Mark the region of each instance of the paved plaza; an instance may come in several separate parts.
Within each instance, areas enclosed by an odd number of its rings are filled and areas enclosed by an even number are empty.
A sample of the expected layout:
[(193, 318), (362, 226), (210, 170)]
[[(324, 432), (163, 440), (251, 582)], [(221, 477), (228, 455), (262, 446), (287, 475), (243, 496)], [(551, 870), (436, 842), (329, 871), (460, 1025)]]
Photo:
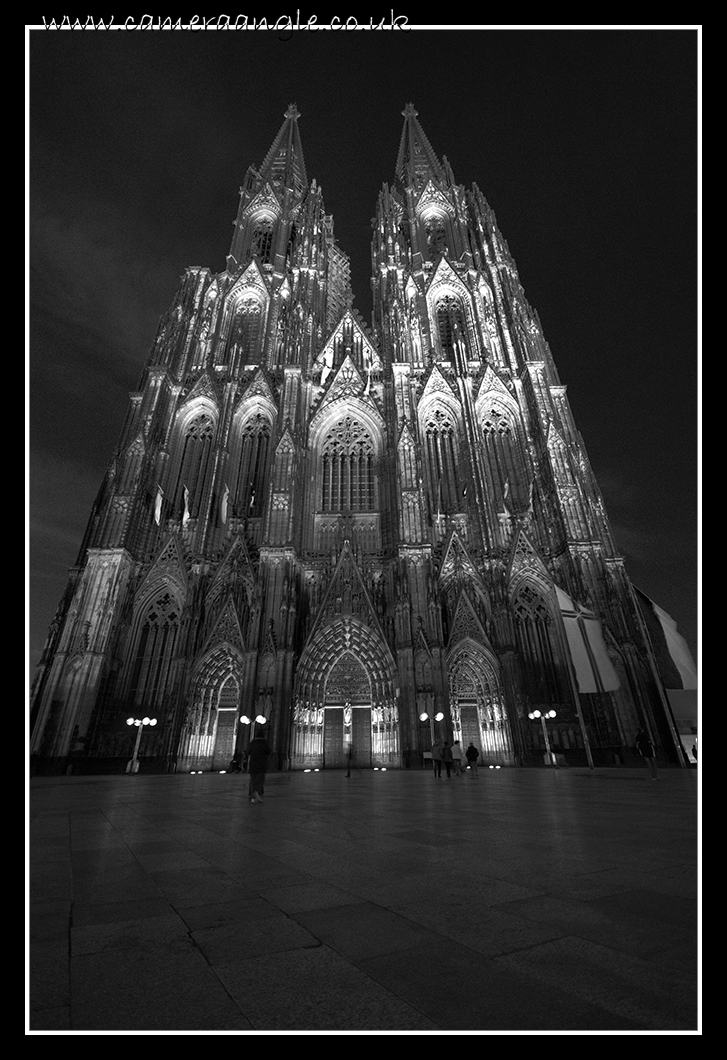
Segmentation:
[(29, 879), (27, 1032), (288, 1033), (699, 1032), (698, 775), (695, 770), (663, 769), (657, 783), (639, 769), (511, 768), (439, 780), (420, 770), (268, 774), (264, 803), (249, 804), (246, 776), (231, 774), (33, 777), (28, 786)]

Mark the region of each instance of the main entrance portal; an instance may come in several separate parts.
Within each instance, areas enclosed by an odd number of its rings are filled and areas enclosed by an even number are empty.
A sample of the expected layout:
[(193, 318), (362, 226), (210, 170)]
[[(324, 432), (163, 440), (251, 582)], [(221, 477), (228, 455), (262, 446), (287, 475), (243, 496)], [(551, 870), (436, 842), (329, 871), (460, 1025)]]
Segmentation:
[(348, 765), (358, 768), (367, 768), (371, 766), (372, 739), (371, 734), (371, 696), (369, 679), (361, 663), (352, 653), (347, 652), (333, 665), (326, 682), (324, 722), (324, 768), (342, 768)]
[(365, 624), (351, 616), (341, 615), (317, 632), (304, 652), (297, 671), (292, 717), (290, 756), (292, 769), (398, 768), (400, 764), (398, 703), (395, 663), (373, 620)]

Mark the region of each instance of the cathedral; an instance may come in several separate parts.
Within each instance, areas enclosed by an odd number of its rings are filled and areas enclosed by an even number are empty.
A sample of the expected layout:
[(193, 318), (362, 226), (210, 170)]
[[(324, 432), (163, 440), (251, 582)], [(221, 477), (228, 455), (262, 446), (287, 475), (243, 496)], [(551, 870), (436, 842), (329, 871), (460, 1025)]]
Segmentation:
[[(349, 258), (337, 244), (319, 184), (306, 174), (296, 106), (291, 105), (263, 163), (247, 169), (224, 271), (190, 266), (159, 327), (93, 508), (32, 685), (30, 752), (48, 772), (123, 772), (138, 751), (142, 772), (225, 771), (260, 731), (271, 745), (273, 769), (423, 768), (436, 738), (478, 747), (484, 765), (611, 765), (630, 760), (636, 731), (646, 727), (665, 761), (680, 762), (678, 739), (636, 595), (614, 542), (603, 501), (537, 314), (527, 302), (514, 261), (482, 191), (457, 184), (447, 157), (436, 155), (412, 104), (408, 104), (391, 182), (383, 184), (375, 208), (371, 246), (372, 320), (366, 323), (353, 306)], [(128, 725), (146, 716), (155, 725)]]

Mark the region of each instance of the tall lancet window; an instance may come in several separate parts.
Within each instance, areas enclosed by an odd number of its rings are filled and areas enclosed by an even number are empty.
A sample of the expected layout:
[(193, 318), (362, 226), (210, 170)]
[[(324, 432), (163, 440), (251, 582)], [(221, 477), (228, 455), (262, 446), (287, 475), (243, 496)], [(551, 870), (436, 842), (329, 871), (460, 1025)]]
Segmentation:
[(559, 675), (562, 671), (554, 652), (553, 641), (555, 634), (552, 615), (538, 586), (526, 583), (516, 592), (513, 602), (517, 642), (522, 661), (527, 693), (532, 704), (551, 704), (568, 702), (569, 692), (562, 687)]
[(252, 296), (246, 296), (236, 307), (235, 314), (230, 333), (230, 340), (229, 344), (230, 352), (229, 358), (231, 371), (240, 366), (251, 363), (258, 363), (261, 354), (263, 323), (263, 312), (262, 307), (258, 299)]
[(517, 431), (513, 424), (511, 413), (493, 403), (487, 410), (482, 419), (485, 461), (489, 492), (498, 505), (505, 499), (511, 505), (527, 505), (529, 497), (530, 477), (527, 473)]
[(366, 426), (351, 416), (347, 415), (330, 428), (321, 446), (322, 509), (327, 512), (372, 510), (375, 506), (374, 483), (374, 443)]
[(133, 703), (144, 707), (144, 711), (149, 713), (160, 708), (169, 689), (172, 663), (176, 657), (180, 623), (180, 608), (174, 595), (165, 590), (159, 593), (142, 615), (138, 623), (130, 676), (129, 694)]
[(195, 517), (199, 514), (199, 510), (203, 495), (212, 467), (212, 456), (215, 425), (209, 413), (201, 412), (186, 424), (181, 444), (178, 473), (174, 489), (174, 509), (183, 515)]
[(461, 511), (462, 507), (459, 461), (459, 451), (455, 419), (445, 409), (437, 408), (430, 413), (424, 424), (424, 433), (430, 484), (430, 504), (434, 513), (448, 513)]
[(272, 219), (263, 217), (256, 221), (252, 232), (251, 249), (251, 254), (257, 256), (259, 260), (263, 264), (269, 264), (271, 260), (273, 245), (273, 223)]
[(443, 359), (453, 361), (455, 357), (454, 353), (457, 342), (465, 342), (465, 330), (464, 317), (461, 304), (456, 298), (446, 294), (438, 300), (436, 307), (436, 319), (438, 336)]
[(233, 512), (240, 517), (256, 518), (262, 515), (264, 505), (265, 487), (270, 450), (271, 430), (270, 423), (266, 416), (258, 412), (249, 417), (241, 427), (234, 444), (231, 462), (231, 475), (233, 479), (232, 496)]

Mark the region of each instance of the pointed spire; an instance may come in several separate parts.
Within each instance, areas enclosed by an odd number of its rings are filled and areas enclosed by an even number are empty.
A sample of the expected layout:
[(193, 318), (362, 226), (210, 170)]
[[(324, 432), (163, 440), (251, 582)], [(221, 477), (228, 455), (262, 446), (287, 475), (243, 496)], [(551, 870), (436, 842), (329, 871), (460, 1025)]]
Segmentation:
[(300, 193), (308, 185), (297, 121), (301, 115), (295, 103), (291, 103), (285, 111), (285, 121), (281, 127), (259, 171), (260, 177), (274, 184), (278, 182)]
[(402, 112), (405, 122), (400, 143), (396, 167), (396, 177), (404, 184), (423, 185), (431, 176), (440, 181), (444, 175), (444, 171), (427, 138), (418, 120), (416, 108), (409, 102)]

